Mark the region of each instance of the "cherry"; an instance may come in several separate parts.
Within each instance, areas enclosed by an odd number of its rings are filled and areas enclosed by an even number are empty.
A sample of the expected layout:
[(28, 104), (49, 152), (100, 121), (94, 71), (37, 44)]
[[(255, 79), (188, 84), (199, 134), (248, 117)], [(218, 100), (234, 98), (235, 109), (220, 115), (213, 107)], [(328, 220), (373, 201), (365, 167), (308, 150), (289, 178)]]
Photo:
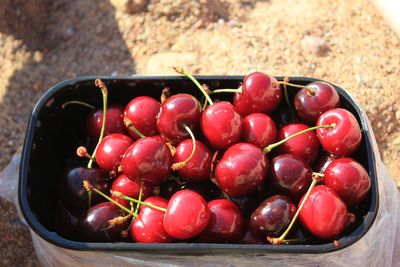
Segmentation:
[(224, 198), (224, 196), (222, 192), (218, 186), (210, 180), (205, 180), (207, 181), (195, 182), (190, 181), (183, 184), (180, 188), (181, 190), (184, 189), (188, 189), (193, 191), (201, 195), (207, 202), (213, 200), (213, 199)]
[(201, 117), (201, 128), (204, 135), (209, 143), (214, 147), (219, 150), (224, 150), (236, 143), (240, 141), (241, 136), (243, 127), (241, 117), (231, 103), (224, 101), (222, 101), (207, 107), (204, 111)]
[[(317, 185), (312, 189), (299, 214), (300, 221), (305, 228), (315, 236), (322, 239), (332, 239), (338, 237), (343, 232), (348, 221), (348, 214), (346, 205), (334, 191), (328, 187), (323, 185)], [(302, 203), (303, 199), (299, 202)]]
[(271, 115), (271, 117), (275, 123), (277, 127), (277, 128), (281, 128), (287, 124), (296, 123), (300, 121), (296, 114), (292, 111), (286, 106), (280, 105)]
[(115, 133), (106, 136), (102, 139), (97, 149), (96, 157), (96, 161), (100, 168), (108, 172), (117, 171), (119, 165), (122, 157), (125, 152), (129, 146), (133, 143), (133, 140), (129, 137), (125, 135), (117, 133)]
[(271, 164), (269, 171), (268, 178), (272, 185), (276, 191), (289, 197), (294, 200), (299, 200), (302, 195), (306, 192), (308, 187), (312, 180), (312, 175), (313, 173), (311, 168), (301, 157), (291, 154), (282, 154), (272, 159)]
[(296, 212), (296, 207), (290, 199), (284, 196), (280, 195), (275, 195), (264, 200), (252, 214), (250, 218), (250, 225), (253, 232), (260, 237), (275, 236), (281, 235), (291, 221), (294, 216)]
[(231, 196), (238, 197), (244, 196), (253, 191), (262, 184), (266, 176), (268, 168), (268, 161), (261, 149), (251, 144), (245, 143), (238, 143), (228, 148), (223, 155), (216, 167), (215, 174), (216, 181), (220, 188), (227, 194)]
[(312, 169), (316, 172), (323, 174), (324, 174), (326, 169), (332, 161), (336, 159), (337, 158), (332, 155), (328, 154), (324, 152), (322, 152), (317, 158), (316, 162), (313, 163)]
[[(139, 198), (140, 190), (141, 186), (141, 182), (136, 180), (135, 181), (130, 179), (126, 176), (126, 175), (122, 174), (113, 180), (111, 187), (112, 192), (113, 191), (117, 191), (129, 197), (131, 197), (137, 199)], [(142, 199), (146, 199), (152, 195), (153, 193), (153, 185), (148, 182), (143, 182), (142, 195)], [(112, 200), (113, 199), (117, 202), (130, 209), (130, 205), (128, 201), (117, 197), (112, 196)]]
[[(320, 147), (320, 144), (316, 134), (312, 131), (308, 131), (289, 140), (279, 146), (278, 151), (281, 154), (293, 154), (301, 157), (310, 164), (314, 162), (318, 155)], [(306, 125), (301, 123), (293, 123), (289, 124), (278, 130), (277, 139), (282, 140), (298, 132), (305, 130), (310, 127)]]
[(160, 185), (160, 189), (159, 196), (160, 196), (166, 199), (170, 199), (173, 194), (181, 189), (182, 189), (182, 181), (181, 183), (178, 179), (180, 178), (173, 179), (169, 179), (169, 177), (166, 181), (161, 184)]
[[(108, 135), (112, 133), (125, 133), (126, 129), (123, 122), (123, 118), (124, 108), (118, 105), (112, 105), (107, 109), (106, 118), (105, 135)], [(92, 140), (96, 140), (99, 138), (102, 125), (103, 121), (103, 109), (96, 109), (91, 112), (88, 117), (86, 121), (86, 130), (88, 137)]]
[(243, 235), (237, 243), (244, 244), (262, 244), (264, 243), (260, 236), (256, 235), (251, 229), (251, 228), (249, 221), (246, 225)]
[(310, 125), (314, 125), (321, 114), (327, 110), (339, 107), (340, 103), (339, 96), (337, 92), (333, 86), (325, 82), (320, 81), (316, 81), (306, 85), (306, 87), (299, 90), (294, 98), (294, 103), (295, 109), (300, 118), (305, 122)]
[(198, 235), (207, 227), (210, 217), (210, 211), (205, 200), (196, 192), (189, 190), (182, 190), (175, 193), (171, 198), (168, 204), (166, 213), (165, 213), (163, 222), (164, 228), (169, 235), (177, 239), (189, 239)]
[(212, 159), (210, 150), (202, 143), (199, 141), (195, 140), (196, 148), (192, 157), (190, 157), (193, 149), (193, 141), (190, 139), (186, 139), (181, 141), (176, 148), (176, 151), (174, 155), (174, 162), (184, 162), (186, 159), (190, 158), (185, 165), (177, 170), (178, 173), (181, 177), (191, 181), (203, 181), (209, 179), (211, 174), (211, 167)]
[(208, 205), (211, 214), (209, 222), (207, 226), (204, 231), (200, 235), (200, 240), (204, 242), (232, 242), (238, 240), (242, 236), (244, 228), (244, 221), (240, 212), (239, 208), (232, 202), (226, 199), (217, 199), (209, 202)]
[(201, 113), (201, 108), (199, 103), (197, 99), (191, 95), (187, 94), (176, 94), (166, 99), (164, 103), (162, 104), (160, 112), (157, 119), (157, 127), (160, 134), (169, 142), (173, 144), (177, 144), (181, 141), (189, 137), (189, 132), (185, 129), (184, 125), (193, 131), (198, 125), (200, 119)]
[(122, 240), (121, 233), (124, 230), (128, 227), (128, 222), (124, 221), (120, 223), (110, 223), (109, 221), (115, 218), (123, 215), (123, 211), (116, 206), (112, 203), (108, 202), (104, 202), (96, 205), (90, 208), (79, 220), (77, 224), (77, 237), (81, 240), (87, 242), (107, 242), (120, 241)]
[[(140, 212), (138, 217), (134, 220), (130, 228), (130, 235), (133, 241), (137, 242), (146, 243), (169, 243), (175, 241), (165, 230), (163, 226), (164, 212), (142, 205), (140, 208)], [(146, 199), (146, 202), (150, 203), (159, 207), (167, 208), (168, 204), (167, 200), (163, 198), (155, 196), (153, 196)]]
[(369, 175), (361, 164), (354, 160), (350, 158), (340, 158), (332, 161), (326, 169), (324, 178), (323, 180), (324, 184), (335, 191), (339, 196), (346, 204), (349, 209), (360, 203), (367, 195), (370, 189), (371, 184)]
[(240, 114), (245, 116), (254, 113), (264, 113), (268, 114), (272, 112), (280, 103), (282, 94), (281, 89), (275, 77), (267, 75), (261, 72), (254, 72), (245, 76), (240, 92), (236, 93), (234, 97), (233, 104)]
[[(136, 140), (144, 136), (153, 136), (158, 134), (157, 125), (157, 117), (159, 113), (161, 108), (161, 104), (153, 98), (146, 96), (140, 96), (133, 99), (129, 102), (125, 108), (124, 113), (124, 121), (128, 129), (129, 135)], [(142, 134), (142, 136), (138, 136), (137, 131)], [(133, 126), (136, 131), (129, 129)]]
[(317, 136), (323, 148), (329, 153), (335, 156), (340, 157), (345, 157), (350, 155), (358, 148), (361, 143), (362, 136), (361, 132), (360, 127), (357, 120), (353, 114), (346, 110), (341, 108), (335, 108), (325, 112), (318, 118), (317, 125), (334, 124), (334, 128), (323, 128), (317, 129)]
[(261, 148), (263, 148), (268, 145), (276, 141), (277, 129), (275, 123), (268, 115), (260, 113), (254, 113), (247, 116), (242, 120), (243, 124), (243, 128), (242, 139), (243, 142), (251, 143)]
[(229, 197), (230, 200), (238, 206), (244, 218), (248, 218), (261, 202), (259, 198), (260, 198), (258, 188), (250, 194), (240, 197)]
[(121, 162), (122, 172), (132, 180), (141, 180), (150, 182), (154, 185), (158, 185), (165, 181), (169, 173), (173, 158), (170, 150), (163, 140), (161, 136), (154, 136), (152, 137), (146, 137), (138, 140), (131, 145), (126, 151), (122, 158)]

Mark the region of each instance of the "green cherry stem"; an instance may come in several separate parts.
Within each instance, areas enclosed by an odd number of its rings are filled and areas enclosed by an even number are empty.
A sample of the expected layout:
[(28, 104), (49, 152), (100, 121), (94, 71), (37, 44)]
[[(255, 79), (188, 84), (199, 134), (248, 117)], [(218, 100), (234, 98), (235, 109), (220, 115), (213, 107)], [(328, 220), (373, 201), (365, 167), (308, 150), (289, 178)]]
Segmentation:
[(210, 94), (225, 93), (242, 93), (242, 86), (241, 86), (237, 89), (226, 89), (228, 88), (222, 89), (217, 89), (210, 92)]
[(133, 122), (129, 119), (125, 117), (124, 117), (123, 121), (125, 126), (130, 130), (131, 130), (137, 135), (141, 138), (142, 138), (146, 137), (138, 130), (134, 127)]
[(192, 80), (194, 84), (198, 87), (205, 97), (210, 105), (213, 105), (213, 102), (209, 95), (205, 90), (203, 87), (191, 73), (184, 70), (183, 68), (179, 67), (173, 67), (173, 68), (175, 71), (176, 72), (187, 77), (191, 80)]
[(164, 212), (168, 211), (166, 209), (152, 204), (148, 202), (139, 201), (139, 200), (129, 197), (117, 191), (112, 191), (112, 195), (119, 198), (133, 202), (137, 204), (140, 204), (154, 209)]
[(95, 109), (95, 107), (94, 106), (84, 102), (75, 100), (71, 100), (73, 101), (68, 101), (62, 104), (61, 108), (63, 109), (67, 106), (71, 104), (76, 104), (84, 106), (91, 109)]
[(311, 127), (307, 129), (300, 131), (290, 136), (289, 136), (282, 140), (275, 143), (269, 145), (264, 148), (263, 151), (264, 153), (268, 153), (272, 151), (272, 149), (273, 149), (291, 139), (304, 133), (311, 131), (313, 131), (320, 128), (333, 128), (336, 126), (333, 122), (333, 124), (327, 125), (323, 125)]
[(190, 128), (185, 124), (182, 125), (189, 134), (192, 140), (192, 149), (191, 153), (188, 158), (187, 158), (183, 161), (172, 164), (171, 168), (174, 172), (175, 171), (182, 169), (193, 157), (195, 153), (196, 149), (196, 140), (194, 135)]
[[(141, 202), (142, 200), (142, 196), (144, 184), (142, 180), (141, 185), (139, 193), (138, 201)], [(138, 215), (140, 204), (141, 203), (137, 203), (136, 208), (134, 212), (135, 217), (139, 216)], [(131, 204), (134, 202), (130, 202)]]

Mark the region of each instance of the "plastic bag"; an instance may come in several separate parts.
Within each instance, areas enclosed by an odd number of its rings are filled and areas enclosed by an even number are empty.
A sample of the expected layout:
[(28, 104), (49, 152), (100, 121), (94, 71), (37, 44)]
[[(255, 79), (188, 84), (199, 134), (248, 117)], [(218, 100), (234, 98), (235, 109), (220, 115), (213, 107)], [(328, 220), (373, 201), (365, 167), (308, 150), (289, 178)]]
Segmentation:
[[(264, 254), (260, 253), (227, 255), (210, 253), (202, 255), (181, 254), (145, 253), (121, 251), (110, 252), (94, 251), (78, 251), (65, 249), (54, 245), (44, 240), (31, 230), (32, 239), (37, 256), (43, 266), (75, 266), (79, 265), (92, 266), (124, 266), (128, 265), (141, 266), (251, 266), (259, 264), (271, 266), (400, 266), (400, 195), (394, 182), (380, 159), (379, 152), (374, 138), (373, 148), (376, 157), (379, 192), (379, 208), (377, 216), (373, 224), (369, 230), (360, 240), (348, 247), (335, 252), (322, 254), (282, 254), (274, 253)], [(12, 201), (19, 210), (17, 196), (18, 170), (21, 154), (16, 154), (9, 165), (0, 175), (0, 196)]]

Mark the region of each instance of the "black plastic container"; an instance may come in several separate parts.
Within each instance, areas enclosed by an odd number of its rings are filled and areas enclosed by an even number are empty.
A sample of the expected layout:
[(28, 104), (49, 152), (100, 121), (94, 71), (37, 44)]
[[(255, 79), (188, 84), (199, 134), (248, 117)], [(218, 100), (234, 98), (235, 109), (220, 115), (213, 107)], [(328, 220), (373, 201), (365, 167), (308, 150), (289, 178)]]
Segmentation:
[[(339, 250), (351, 245), (361, 238), (369, 230), (375, 219), (378, 208), (378, 194), (375, 155), (373, 154), (371, 137), (364, 114), (359, 106), (342, 88), (335, 86), (340, 95), (341, 105), (355, 115), (361, 127), (363, 136), (362, 143), (354, 157), (364, 165), (371, 178), (371, 189), (367, 198), (360, 207), (361, 219), (352, 232), (346, 234), (339, 239), (340, 246), (336, 246), (331, 242), (314, 242), (304, 245), (280, 245), (212, 244), (190, 243), (154, 244), (126, 243), (90, 243), (68, 240), (60, 236), (51, 229), (50, 215), (57, 204), (58, 195), (57, 190), (57, 179), (68, 157), (73, 158), (77, 144), (77, 140), (84, 138), (84, 130), (82, 126), (90, 110), (80, 106), (71, 106), (67, 111), (60, 108), (63, 103), (72, 100), (80, 100), (101, 107), (102, 100), (100, 91), (94, 86), (94, 79), (100, 78), (105, 82), (109, 90), (109, 104), (117, 103), (125, 105), (134, 97), (141, 95), (147, 95), (158, 99), (163, 88), (167, 86), (171, 88), (171, 93), (186, 92), (192, 94), (200, 99), (201, 95), (191, 81), (181, 76), (153, 77), (147, 76), (136, 76), (125, 78), (99, 77), (82, 77), (61, 82), (46, 92), (36, 105), (30, 118), (25, 140), (20, 168), (19, 195), (20, 208), (27, 222), (33, 231), (40, 237), (56, 246), (74, 250), (133, 251), (144, 253), (185, 254), (223, 253), (228, 254), (258, 253), (262, 255), (270, 253), (324, 253)], [(243, 80), (243, 76), (196, 76), (201, 83), (206, 83), (211, 89), (224, 88), (237, 88)], [(311, 78), (297, 77), (291, 77), (290, 82), (303, 85), (316, 80)], [(288, 95), (292, 98), (296, 89), (290, 90)], [(222, 95), (221, 98), (231, 99), (232, 95)], [(280, 105), (285, 105), (284, 99)]]

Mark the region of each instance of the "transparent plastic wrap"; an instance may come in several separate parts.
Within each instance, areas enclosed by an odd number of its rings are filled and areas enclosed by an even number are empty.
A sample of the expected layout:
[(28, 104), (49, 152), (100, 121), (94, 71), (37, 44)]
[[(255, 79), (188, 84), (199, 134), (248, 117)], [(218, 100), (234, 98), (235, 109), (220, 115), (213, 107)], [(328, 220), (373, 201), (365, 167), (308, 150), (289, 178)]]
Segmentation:
[[(381, 160), (375, 140), (373, 137), (373, 152), (376, 158), (379, 189), (379, 208), (377, 216), (372, 226), (362, 238), (350, 246), (335, 252), (318, 254), (260, 253), (229, 254), (217, 253), (194, 254), (186, 253), (174, 254), (170, 252), (160, 253), (125, 251), (85, 251), (71, 250), (55, 246), (37, 235), (32, 229), (31, 231), (32, 238), (37, 257), (43, 266), (75, 266), (79, 265), (90, 266), (124, 266), (128, 265), (141, 266), (193, 266), (194, 262), (196, 266), (253, 266), (259, 264), (267, 264), (271, 266), (400, 266), (400, 196), (395, 184)], [(18, 152), (13, 158), (8, 167), (0, 173), (0, 196), (14, 203), (19, 211), (19, 206), (17, 197), (18, 177), (18, 170), (21, 156)], [(24, 219), (19, 212), (21, 220)]]

